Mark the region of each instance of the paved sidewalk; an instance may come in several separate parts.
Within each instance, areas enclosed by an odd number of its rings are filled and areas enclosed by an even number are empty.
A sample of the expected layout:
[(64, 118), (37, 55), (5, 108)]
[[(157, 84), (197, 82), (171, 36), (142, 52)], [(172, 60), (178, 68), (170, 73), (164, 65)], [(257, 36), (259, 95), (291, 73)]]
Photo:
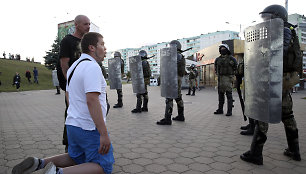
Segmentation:
[[(155, 123), (164, 116), (165, 99), (161, 97), (159, 87), (148, 87), (149, 93), (149, 112), (134, 114), (130, 112), (136, 105), (136, 97), (132, 92), (132, 88), (129, 84), (123, 86), (123, 98), (124, 106), (120, 109), (111, 108), (108, 118), (107, 125), (114, 148), (115, 162), (113, 173), (161, 173), (165, 174), (236, 173), (306, 173), (306, 101), (301, 97), (306, 97), (306, 90), (293, 94), (294, 110), (299, 130), (302, 161), (298, 162), (291, 160), (282, 154), (287, 145), (283, 123), (270, 125), (267, 142), (264, 148), (264, 166), (250, 164), (240, 160), (239, 155), (249, 149), (252, 137), (240, 135), (240, 126), (247, 124), (243, 122), (238, 95), (234, 92), (235, 105), (232, 118), (221, 115), (214, 115), (217, 105), (217, 91), (210, 89), (204, 89), (196, 92), (196, 96), (186, 96), (187, 91), (183, 90), (183, 98), (185, 105), (185, 122), (173, 122), (171, 126), (160, 126)], [(34, 156), (42, 158), (64, 152), (64, 147), (61, 143), (64, 120), (64, 95), (54, 95), (57, 90), (53, 90), (5, 93), (0, 93), (0, 174), (10, 173), (13, 166), (28, 156)], [(115, 90), (108, 90), (108, 97), (112, 107), (116, 102), (117, 95)], [(174, 117), (177, 113), (177, 109), (174, 101)]]

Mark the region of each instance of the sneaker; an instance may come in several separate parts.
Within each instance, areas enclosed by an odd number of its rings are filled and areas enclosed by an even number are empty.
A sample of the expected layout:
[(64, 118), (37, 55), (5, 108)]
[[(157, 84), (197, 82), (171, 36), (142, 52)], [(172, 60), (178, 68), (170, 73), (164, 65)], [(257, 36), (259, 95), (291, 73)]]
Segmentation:
[(255, 156), (251, 154), (251, 151), (248, 151), (244, 153), (239, 157), (244, 161), (248, 162), (258, 165), (263, 165), (263, 159), (262, 155), (259, 156)]
[(130, 112), (135, 113), (141, 113), (141, 109), (134, 109)]
[(299, 153), (295, 153), (291, 151), (287, 148), (286, 150), (285, 148), (284, 155), (289, 157), (296, 161), (301, 161), (301, 158)]
[(164, 118), (164, 119), (161, 120), (157, 122), (157, 125), (171, 125), (172, 123), (172, 121)]
[(34, 172), (38, 167), (39, 163), (39, 159), (33, 157), (29, 157), (27, 158), (20, 163), (13, 167), (12, 172), (12, 174), (30, 173)]
[(56, 166), (51, 162), (49, 162), (44, 168), (35, 172), (32, 173), (34, 174), (56, 174)]
[(185, 120), (184, 116), (177, 116), (171, 119), (175, 121), (180, 121), (184, 122)]

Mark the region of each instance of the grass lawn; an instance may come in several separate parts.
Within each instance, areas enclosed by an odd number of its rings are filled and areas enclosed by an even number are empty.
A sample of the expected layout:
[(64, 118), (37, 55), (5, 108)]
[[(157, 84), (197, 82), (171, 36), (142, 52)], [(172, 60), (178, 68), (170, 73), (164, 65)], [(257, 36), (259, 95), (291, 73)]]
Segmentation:
[[(0, 73), (1, 71), (0, 78), (1, 84), (0, 88), (0, 92), (10, 92), (17, 91), (15, 86), (12, 86), (13, 81), (13, 77), (17, 71), (20, 75), (21, 79), (21, 84), (19, 90), (19, 91), (38, 90), (53, 89), (57, 89), (53, 86), (52, 79), (52, 71), (46, 68), (44, 65), (36, 63), (30, 62), (21, 61), (4, 59), (0, 59)], [(39, 84), (35, 84), (33, 83), (34, 79), (33, 70), (34, 67), (36, 67), (38, 71), (38, 78)], [(29, 83), (25, 75), (26, 70), (29, 70), (31, 73), (31, 79), (32, 83)]]

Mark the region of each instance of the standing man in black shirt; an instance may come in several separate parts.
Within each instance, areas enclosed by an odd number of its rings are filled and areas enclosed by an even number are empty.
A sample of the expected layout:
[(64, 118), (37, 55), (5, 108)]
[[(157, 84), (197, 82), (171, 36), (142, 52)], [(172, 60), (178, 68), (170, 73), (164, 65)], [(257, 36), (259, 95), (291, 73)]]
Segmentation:
[[(76, 15), (74, 22), (75, 26), (75, 30), (73, 34), (69, 34), (64, 37), (60, 44), (59, 59), (57, 69), (58, 77), (61, 89), (65, 91), (66, 91), (67, 71), (69, 68), (80, 56), (81, 55), (80, 42), (84, 34), (88, 33), (90, 29), (90, 21), (88, 17), (84, 15), (78, 15), (77, 17)], [(67, 137), (66, 126), (64, 127), (63, 138), (63, 145), (65, 145), (65, 152), (69, 151), (68, 150), (68, 141)], [(68, 103), (67, 105), (67, 103), (66, 96), (65, 99), (66, 108), (65, 113), (65, 120), (67, 116)]]

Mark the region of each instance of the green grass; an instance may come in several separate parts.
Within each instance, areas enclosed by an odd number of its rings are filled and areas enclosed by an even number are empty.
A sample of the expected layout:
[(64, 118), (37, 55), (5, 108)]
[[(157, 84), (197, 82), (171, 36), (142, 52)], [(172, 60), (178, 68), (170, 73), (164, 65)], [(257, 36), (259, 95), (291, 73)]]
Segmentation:
[[(21, 79), (21, 84), (19, 90), (19, 91), (40, 90), (51, 89), (55, 89), (52, 82), (52, 71), (48, 69), (43, 65), (36, 63), (21, 61), (4, 59), (0, 59), (0, 73), (1, 71), (0, 78), (1, 84), (0, 88), (0, 92), (10, 92), (17, 91), (15, 86), (12, 86), (13, 81), (13, 77), (17, 71), (20, 75)], [(37, 68), (38, 72), (38, 78), (39, 84), (29, 83), (25, 75), (26, 70), (29, 70), (31, 73), (31, 80), (33, 83), (34, 79), (33, 70), (34, 66)]]

